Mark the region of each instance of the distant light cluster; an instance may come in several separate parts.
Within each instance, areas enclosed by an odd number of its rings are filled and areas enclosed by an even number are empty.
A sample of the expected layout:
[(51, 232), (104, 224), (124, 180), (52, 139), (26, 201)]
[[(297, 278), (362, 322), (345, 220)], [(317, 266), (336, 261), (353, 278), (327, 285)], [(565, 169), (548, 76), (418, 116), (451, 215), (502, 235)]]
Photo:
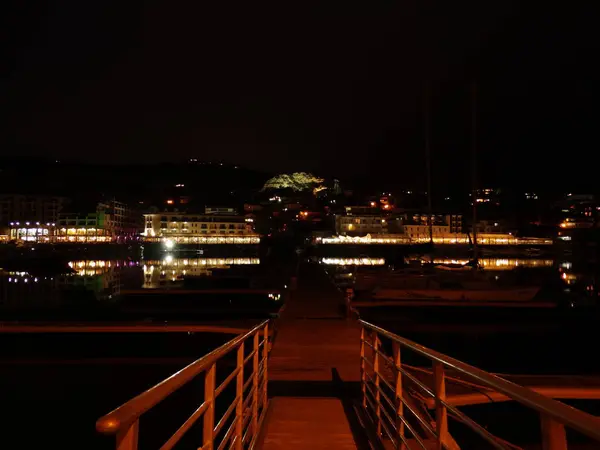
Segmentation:
[(296, 172), (291, 174), (280, 174), (268, 180), (263, 187), (261, 191), (281, 189), (291, 189), (295, 191), (301, 191), (313, 188), (317, 185), (319, 185), (324, 182), (324, 179), (317, 177), (312, 174), (304, 172)]

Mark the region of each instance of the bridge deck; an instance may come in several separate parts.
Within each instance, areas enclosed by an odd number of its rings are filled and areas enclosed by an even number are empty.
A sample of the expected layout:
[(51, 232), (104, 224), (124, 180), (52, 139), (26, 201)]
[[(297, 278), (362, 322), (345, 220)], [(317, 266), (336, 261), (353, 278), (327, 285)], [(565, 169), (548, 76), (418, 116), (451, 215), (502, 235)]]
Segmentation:
[(356, 427), (353, 422), (357, 420), (353, 413), (352, 394), (357, 389), (360, 378), (360, 368), (358, 352), (360, 337), (360, 329), (356, 321), (345, 320), (342, 294), (337, 291), (319, 267), (307, 265), (300, 268), (298, 290), (293, 293), (276, 325), (277, 329), (272, 352), (269, 361), (269, 390), (272, 398), (264, 430), (262, 448), (270, 450), (284, 448), (313, 448), (344, 449), (357, 448)]

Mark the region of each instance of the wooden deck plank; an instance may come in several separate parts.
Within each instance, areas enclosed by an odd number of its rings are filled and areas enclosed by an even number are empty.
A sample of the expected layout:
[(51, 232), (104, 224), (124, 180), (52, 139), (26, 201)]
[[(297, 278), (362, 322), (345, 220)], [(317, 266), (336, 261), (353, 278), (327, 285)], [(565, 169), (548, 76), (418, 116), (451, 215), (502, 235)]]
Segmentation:
[(279, 397), (271, 400), (269, 419), (265, 425), (265, 439), (262, 446), (263, 450), (296, 449), (357, 449), (340, 400), (331, 398), (299, 398)]
[[(271, 399), (270, 410), (263, 432), (264, 439), (261, 448), (266, 449), (294, 448), (329, 449), (353, 449), (357, 447), (343, 404), (344, 383), (360, 381), (360, 362), (359, 358), (360, 328), (357, 321), (345, 319), (343, 296), (331, 283), (322, 269), (313, 265), (302, 265), (300, 273), (298, 288), (289, 299), (276, 324), (276, 333), (269, 360), (270, 392), (276, 392), (276, 397)], [(276, 385), (278, 389), (270, 389)]]

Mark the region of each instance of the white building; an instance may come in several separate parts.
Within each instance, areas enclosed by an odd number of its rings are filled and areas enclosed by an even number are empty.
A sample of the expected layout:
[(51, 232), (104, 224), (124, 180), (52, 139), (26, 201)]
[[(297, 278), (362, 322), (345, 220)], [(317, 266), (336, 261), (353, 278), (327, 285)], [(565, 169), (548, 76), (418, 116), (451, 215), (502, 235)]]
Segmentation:
[(388, 233), (388, 220), (382, 216), (364, 215), (357, 216), (354, 215), (350, 216), (336, 216), (336, 233), (342, 235), (346, 235), (346, 234), (363, 236), (367, 234), (384, 234)]
[(182, 243), (222, 243), (259, 243), (259, 236), (253, 231), (252, 224), (247, 222), (243, 216), (225, 215), (208, 215), (190, 214), (182, 212), (162, 212), (144, 215), (144, 236), (149, 240), (157, 240), (163, 238)]
[[(433, 215), (431, 219), (431, 232), (433, 237), (447, 237), (454, 235), (462, 234), (462, 215), (449, 214), (443, 215)], [(405, 235), (413, 240), (429, 240), (429, 230), (428, 215), (416, 215), (411, 218), (407, 219), (403, 227)]]

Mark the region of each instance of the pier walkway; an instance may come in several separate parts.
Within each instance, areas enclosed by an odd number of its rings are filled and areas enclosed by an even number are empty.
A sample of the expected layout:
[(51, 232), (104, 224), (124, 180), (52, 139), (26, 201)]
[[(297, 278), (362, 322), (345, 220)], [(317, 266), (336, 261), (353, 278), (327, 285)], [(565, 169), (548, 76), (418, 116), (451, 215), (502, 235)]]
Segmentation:
[(262, 448), (266, 450), (306, 448), (323, 449), (350, 449), (357, 448), (350, 424), (353, 417), (352, 396), (360, 391), (360, 355), (356, 353), (360, 342), (360, 329), (358, 322), (346, 319), (342, 296), (319, 267), (304, 265), (300, 269), (298, 289), (292, 293), (277, 323), (269, 365), (270, 410), (266, 421)]
[[(343, 298), (318, 265), (306, 264), (300, 266), (298, 289), (292, 292), (277, 321), (266, 320), (204, 356), (99, 419), (95, 426), (99, 432), (116, 436), (116, 450), (138, 450), (139, 433), (154, 447), (168, 450), (185, 441), (186, 447), (204, 450), (355, 449), (459, 449), (459, 439), (466, 448), (516, 448), (500, 437), (503, 428), (525, 430), (527, 435), (540, 436), (541, 449), (567, 450), (567, 429), (575, 430), (590, 448), (597, 448), (600, 441), (600, 419), (551, 398), (411, 341), (365, 321), (346, 318)], [(164, 416), (155, 414), (153, 409), (182, 387), (203, 378), (204, 394), (188, 397), (197, 407), (166, 441), (153, 437), (153, 431), (169, 422)], [(479, 398), (472, 398), (473, 389), (496, 401), (511, 400), (528, 411), (529, 422), (500, 415), (498, 421), (482, 427), (458, 406), (481, 403)], [(152, 409), (155, 426), (140, 426), (141, 418)], [(458, 398), (452, 392), (458, 383), (471, 397)], [(408, 364), (411, 354), (421, 361), (418, 366)]]

